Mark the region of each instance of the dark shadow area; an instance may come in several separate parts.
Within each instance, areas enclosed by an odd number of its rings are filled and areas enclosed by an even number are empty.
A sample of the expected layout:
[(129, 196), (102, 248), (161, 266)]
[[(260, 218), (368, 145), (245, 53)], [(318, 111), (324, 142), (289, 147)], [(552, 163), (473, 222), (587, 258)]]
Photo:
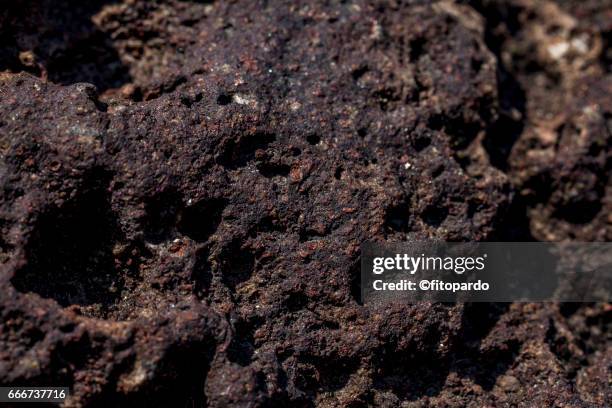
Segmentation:
[(521, 344), (518, 341), (514, 340), (504, 344), (504, 348), (497, 348), (484, 353), (468, 355), (457, 359), (453, 366), (453, 370), (456, 370), (460, 376), (471, 378), (486, 391), (491, 391), (495, 385), (499, 376), (507, 372), (518, 356)]
[(518, 341), (513, 340), (487, 348), (482, 349), (483, 340), (487, 337), (498, 321), (509, 309), (509, 303), (466, 303), (462, 319), (462, 329), (459, 337), (461, 347), (454, 353), (453, 358), (452, 370), (457, 372), (461, 377), (468, 377), (488, 391), (494, 387), (498, 377), (506, 372), (517, 357), (520, 346)]
[(121, 242), (120, 229), (110, 208), (110, 198), (107, 192), (109, 175), (101, 171), (88, 178), (86, 189), (72, 201), (61, 208), (53, 208), (40, 215), (26, 249), (27, 264), (11, 279), (16, 289), (23, 293), (34, 292), (45, 298), (55, 299), (61, 306), (101, 304), (102, 312), (109, 308), (120, 294), (123, 286), (122, 274), (117, 271), (113, 251), (116, 243)]
[[(574, 379), (581, 369), (593, 363), (593, 359), (605, 352), (609, 342), (609, 334), (612, 329), (612, 311), (608, 310), (600, 304), (590, 303), (574, 303), (559, 303), (560, 318), (549, 320), (549, 326), (546, 336), (546, 341), (550, 349), (564, 365), (567, 378)], [(566, 330), (559, 330), (557, 323), (565, 326)], [(571, 333), (566, 329), (571, 328)]]
[(195, 295), (200, 299), (205, 299), (209, 291), (212, 279), (212, 273), (211, 266), (208, 259), (209, 255), (209, 250), (206, 246), (197, 250), (195, 256), (195, 262), (191, 278), (193, 282)]
[(222, 281), (234, 292), (239, 284), (248, 280), (253, 274), (256, 260), (254, 250), (244, 246), (240, 240), (234, 240), (227, 247), (223, 249), (219, 259), (222, 275)]
[(441, 392), (450, 370), (447, 359), (417, 358), (406, 364), (397, 362), (398, 366), (385, 373), (384, 377), (375, 380), (376, 388), (381, 389), (390, 390), (402, 400), (416, 401), (426, 396), (430, 397), (434, 397)]
[(433, 397), (439, 394), (443, 387), (450, 370), (448, 359), (428, 358), (416, 358), (404, 363), (397, 361), (392, 365), (390, 364), (383, 377), (375, 380), (375, 387), (379, 389), (391, 390), (395, 394), (402, 400), (415, 401), (420, 399), (426, 396)]
[(152, 379), (147, 380), (138, 391), (127, 395), (111, 391), (104, 393), (94, 401), (89, 402), (88, 406), (101, 408), (112, 407), (123, 407), (127, 408), (136, 407), (183, 407), (187, 408), (208, 406), (205, 391), (205, 382), (214, 353), (214, 342), (191, 339), (187, 339), (174, 344), (166, 351), (162, 360), (158, 362)]
[(289, 174), (291, 169), (289, 165), (267, 161), (268, 162), (262, 161), (264, 162), (257, 163), (256, 167), (263, 176), (267, 178), (272, 178), (276, 176), (287, 177)]
[(132, 81), (127, 68), (120, 59), (109, 36), (93, 23), (92, 17), (101, 10), (103, 6), (114, 3), (114, 0), (95, 0), (91, 1), (69, 0), (17, 0), (5, 3), (0, 12), (0, 71), (5, 70), (16, 72), (24, 71), (47, 79), (53, 82), (67, 85), (82, 82), (92, 83), (102, 92), (109, 89), (114, 89)]
[[(463, 117), (457, 115), (453, 116), (442, 114), (432, 114), (427, 121), (427, 126), (431, 129), (438, 131), (442, 131), (448, 135), (451, 147), (455, 150), (462, 150), (468, 147), (471, 142), (475, 139), (481, 129), (481, 124), (477, 122), (466, 121)], [(415, 148), (418, 152), (428, 146), (426, 139), (415, 139)]]
[[(439, 395), (450, 372), (457, 372), (459, 376), (470, 378), (487, 390), (492, 389), (498, 376), (506, 372), (518, 354), (520, 343), (513, 341), (483, 350), (481, 345), (498, 321), (509, 308), (509, 303), (467, 303), (462, 318), (462, 328), (457, 337), (452, 351), (445, 357), (437, 358), (435, 351), (425, 352), (421, 351), (405, 352), (400, 354), (392, 352), (383, 353), (379, 359), (380, 375), (375, 381), (375, 389), (389, 389), (402, 400), (415, 401), (427, 396), (432, 397)], [(439, 343), (440, 335), (433, 329), (421, 343), (434, 347)]]
[(426, 224), (436, 228), (440, 226), (448, 216), (448, 209), (440, 205), (431, 205), (426, 207), (421, 216), (422, 219)]
[(498, 91), (500, 107), (500, 116), (486, 131), (485, 137), (482, 143), (489, 156), (490, 163), (494, 166), (503, 171), (508, 170), (508, 159), (514, 145), (523, 131), (526, 112), (526, 98), (521, 86), (515, 78), (500, 65), (498, 71)]
[(578, 355), (573, 351), (573, 347), (577, 347), (581, 350), (580, 345), (572, 344), (572, 340), (562, 335), (557, 328), (554, 321), (550, 318), (548, 330), (547, 329), (545, 340), (552, 353), (562, 362), (568, 378), (574, 379), (579, 369), (586, 365), (587, 361), (584, 355)]
[(607, 73), (612, 72), (612, 29), (603, 33), (603, 43), (602, 48), (604, 51), (601, 56), (601, 62)]
[(146, 215), (142, 223), (143, 227), (144, 235), (145, 240), (155, 244), (159, 244), (168, 241), (174, 237), (178, 215), (182, 207), (182, 200), (180, 194), (168, 190), (160, 193), (150, 198), (145, 204)]
[(192, 203), (186, 206), (182, 201), (181, 195), (174, 191), (167, 190), (152, 197), (145, 203), (146, 216), (142, 222), (145, 240), (155, 244), (160, 244), (171, 240), (179, 235), (184, 235), (197, 242), (206, 242), (210, 235), (214, 233), (222, 219), (222, 213), (226, 204), (224, 199), (213, 198)]
[(558, 207), (553, 215), (557, 218), (565, 220), (573, 224), (580, 225), (586, 224), (592, 221), (599, 213), (602, 209), (602, 205), (601, 201), (592, 201), (587, 198), (582, 198), (563, 206)]
[(179, 214), (177, 225), (178, 231), (197, 242), (204, 242), (208, 240), (209, 236), (215, 232), (221, 221), (223, 211), (226, 205), (225, 199), (213, 199), (207, 200), (203, 200), (186, 207)]
[(0, 218), (0, 265), (6, 262), (10, 259), (10, 255), (13, 249), (12, 245), (8, 243), (5, 238), (8, 234), (10, 223), (4, 219)]
[(462, 318), (462, 332), (461, 339), (467, 345), (478, 348), (483, 338), (487, 336), (504, 313), (505, 314), (509, 309), (509, 303), (466, 303)]
[(515, 195), (497, 227), (492, 235), (488, 240), (493, 242), (497, 241), (502, 242), (529, 242), (536, 241), (531, 232), (529, 218), (527, 213), (528, 209), (528, 201), (522, 197)]
[(256, 158), (256, 152), (259, 150), (266, 150), (268, 146), (276, 141), (276, 136), (272, 133), (258, 132), (251, 135), (243, 135), (226, 139), (226, 143), (221, 147), (221, 151), (217, 158), (217, 162), (226, 168), (234, 170), (245, 166)]
[(377, 374), (373, 380), (373, 388), (390, 391), (403, 401), (416, 401), (424, 397), (433, 397), (440, 394), (450, 371), (450, 358), (446, 355), (440, 355), (437, 348), (443, 335), (438, 327), (432, 325), (422, 335), (416, 343), (406, 347), (400, 347), (393, 341), (386, 340), (380, 349), (372, 351), (373, 360), (377, 370)]
[(356, 357), (347, 357), (331, 356), (328, 358), (316, 355), (308, 355), (298, 356), (295, 362), (289, 370), (294, 384), (302, 392), (310, 398), (322, 392), (333, 392), (341, 389), (346, 386), (352, 375), (359, 369), (360, 363)]
[(485, 42), (498, 61), (497, 82), (500, 113), (498, 119), (492, 123), (487, 130), (485, 137), (482, 143), (489, 156), (491, 164), (503, 171), (507, 171), (507, 161), (513, 146), (523, 131), (526, 114), (526, 95), (521, 85), (512, 73), (504, 66), (502, 52), (504, 37), (514, 35), (519, 31), (521, 24), (519, 20), (520, 9), (511, 4), (483, 1), (468, 1), (470, 5), (483, 16), (486, 23), (485, 30)]
[(233, 336), (231, 341), (227, 350), (227, 357), (229, 361), (236, 363), (243, 367), (248, 366), (252, 361), (255, 350), (254, 344), (255, 342), (253, 334), (256, 329), (250, 324), (243, 320), (239, 320), (234, 324), (233, 331)]
[(395, 232), (408, 233), (410, 230), (410, 219), (411, 213), (409, 204), (406, 199), (406, 201), (399, 204), (391, 207), (386, 211), (385, 218), (385, 228), (390, 232)]
[(350, 283), (350, 292), (351, 296), (356, 303), (363, 306), (362, 295), (361, 291), (362, 289), (361, 266), (361, 257), (357, 257), (357, 258), (351, 266), (349, 271)]

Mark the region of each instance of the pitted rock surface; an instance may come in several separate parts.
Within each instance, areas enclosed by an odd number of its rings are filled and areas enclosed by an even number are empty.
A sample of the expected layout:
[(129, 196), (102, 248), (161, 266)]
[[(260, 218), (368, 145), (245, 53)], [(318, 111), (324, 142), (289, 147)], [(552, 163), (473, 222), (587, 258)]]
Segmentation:
[[(359, 245), (367, 240), (396, 241), (432, 238), (453, 241), (520, 239), (610, 240), (610, 116), (609, 25), (597, 15), (612, 12), (605, 2), (589, 2), (591, 13), (571, 18), (576, 2), (498, 2), (295, 2), (89, 1), (15, 1), (0, 13), (0, 246), (0, 384), (18, 385), (64, 384), (72, 390), (67, 406), (403, 406), (491, 406), (518, 405), (604, 406), (610, 399), (610, 305), (498, 304), (399, 304), (383, 309), (359, 304)], [(562, 29), (557, 33), (539, 30), (552, 17)]]

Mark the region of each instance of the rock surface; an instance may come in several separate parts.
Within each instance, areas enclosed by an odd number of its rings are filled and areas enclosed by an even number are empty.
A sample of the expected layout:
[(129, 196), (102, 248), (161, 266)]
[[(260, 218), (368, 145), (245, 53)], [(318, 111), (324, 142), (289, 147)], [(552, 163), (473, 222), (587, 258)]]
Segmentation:
[(503, 304), (397, 305), (380, 310), (359, 303), (359, 246), (363, 241), (435, 238), (447, 240), (612, 240), (612, 186), (610, 180), (612, 132), (612, 83), (609, 48), (612, 8), (607, 2), (480, 1), (468, 3), (371, 1), (339, 2), (276, 2), (118, 1), (15, 1), (0, 12), (0, 316), (0, 383), (10, 385), (58, 384), (72, 388), (66, 406), (319, 406), (323, 407), (396, 406), (604, 406), (612, 397), (609, 383), (612, 352), (610, 305)]

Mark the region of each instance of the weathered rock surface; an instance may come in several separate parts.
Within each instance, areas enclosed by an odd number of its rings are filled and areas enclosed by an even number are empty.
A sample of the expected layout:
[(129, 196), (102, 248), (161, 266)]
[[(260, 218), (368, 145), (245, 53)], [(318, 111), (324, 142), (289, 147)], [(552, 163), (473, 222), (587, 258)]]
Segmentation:
[[(610, 7), (603, 2), (589, 2), (591, 13), (573, 17), (577, 3), (479, 2), (470, 5), (447, 2), (194, 2), (186, 1), (58, 2), (15, 1), (0, 13), (0, 186), (0, 383), (15, 385), (57, 384), (72, 387), (68, 406), (405, 406), (604, 406), (610, 399), (610, 305), (467, 305), (417, 304), (378, 309), (359, 304), (359, 244), (368, 239), (394, 241), (432, 237), (448, 240), (526, 239), (610, 240), (611, 86), (607, 48)], [(555, 24), (561, 27), (557, 33), (544, 29)]]

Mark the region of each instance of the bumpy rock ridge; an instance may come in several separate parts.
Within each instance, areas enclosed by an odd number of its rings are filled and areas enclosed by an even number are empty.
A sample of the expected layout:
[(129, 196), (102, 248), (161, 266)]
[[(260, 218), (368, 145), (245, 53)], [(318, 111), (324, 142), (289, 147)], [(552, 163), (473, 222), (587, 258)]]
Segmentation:
[[(5, 71), (0, 78), (0, 277), (1, 281), (0, 382), (4, 384), (67, 384), (73, 391), (68, 406), (155, 405), (221, 406), (441, 406), (522, 404), (581, 406), (604, 405), (609, 398), (609, 305), (398, 305), (382, 310), (358, 304), (359, 244), (365, 240), (401, 240), (431, 237), (449, 240), (610, 238), (609, 56), (594, 46), (610, 36), (605, 21), (594, 26), (582, 65), (535, 54), (540, 71), (521, 65), (534, 55), (518, 46), (550, 47), (533, 22), (553, 17), (569, 26), (558, 35), (580, 36), (580, 27), (566, 22), (572, 3), (542, 7), (525, 2), (458, 4), (449, 2), (231, 3), (163, 2), (35, 2), (21, 1), (1, 12), (3, 41), (0, 48)], [(559, 95), (549, 109), (561, 117), (552, 128), (539, 126), (540, 100)], [(543, 78), (530, 91), (528, 83), (537, 78), (561, 76), (563, 85), (549, 86)]]

